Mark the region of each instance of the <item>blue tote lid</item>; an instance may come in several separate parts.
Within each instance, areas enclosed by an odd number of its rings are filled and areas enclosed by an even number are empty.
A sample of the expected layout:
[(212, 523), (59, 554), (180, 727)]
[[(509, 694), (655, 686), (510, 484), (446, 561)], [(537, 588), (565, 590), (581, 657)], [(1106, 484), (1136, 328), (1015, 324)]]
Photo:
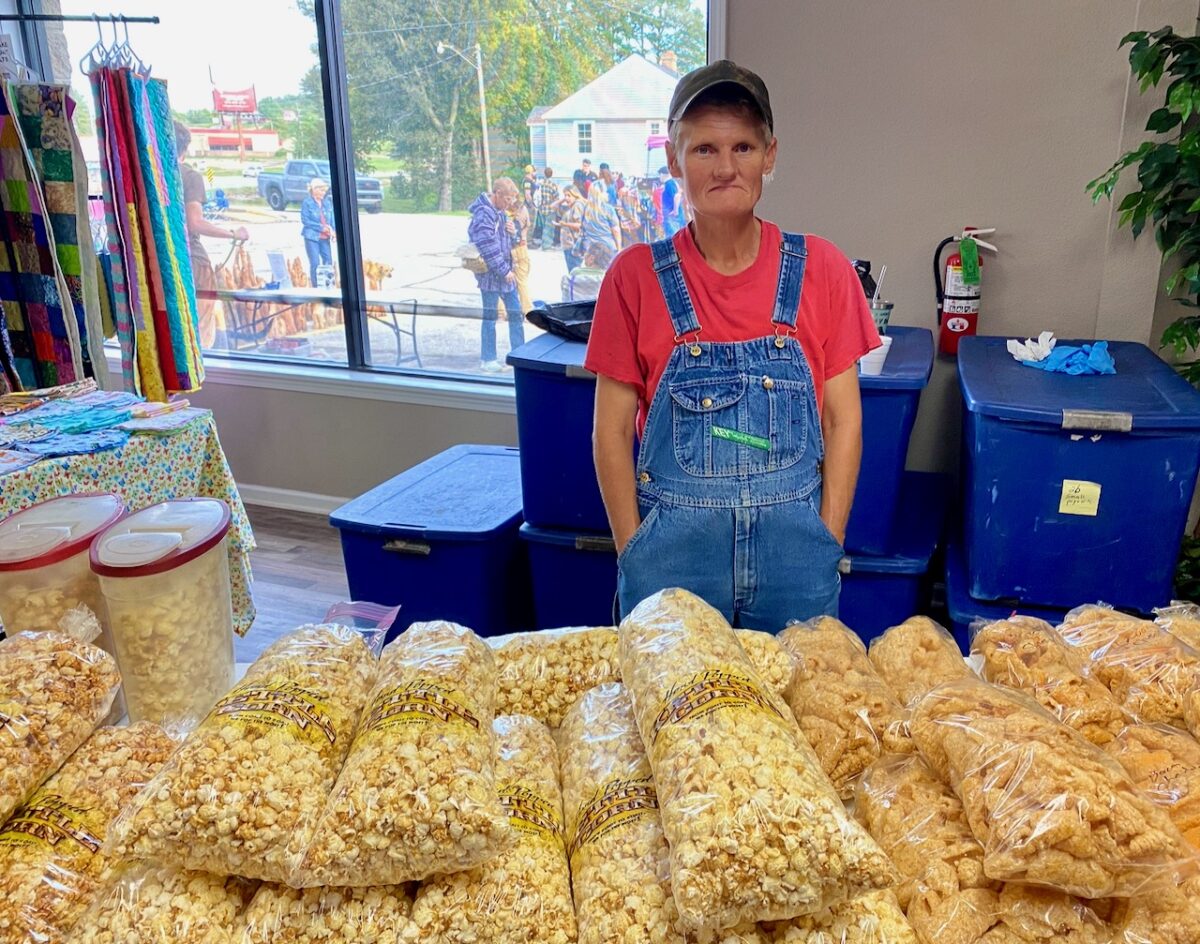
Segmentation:
[(933, 335), (929, 329), (914, 327), (891, 326), (887, 330), (887, 335), (893, 339), (881, 373), (877, 375), (859, 375), (859, 385), (862, 390), (921, 390), (929, 383), (934, 357)]
[[(1116, 368), (1116, 375), (1072, 376), (1032, 369), (1017, 362), (1007, 350), (1005, 337), (966, 337), (960, 343), (958, 357), (960, 384), (968, 411), (1004, 420), (1040, 423), (1063, 429), (1128, 431), (1151, 430), (1200, 430), (1200, 394), (1149, 348), (1137, 342), (1108, 342)], [(1085, 340), (1060, 340), (1061, 344), (1078, 345), (1093, 343)]]
[(515, 369), (524, 369), (559, 374), (581, 379), (595, 380), (595, 375), (583, 368), (587, 347), (585, 343), (567, 339), (546, 333), (511, 351), (507, 357), (507, 363)]
[(372, 534), (430, 539), (483, 540), (521, 520), (523, 510), (518, 449), (511, 447), (460, 444), (408, 470), (343, 505), (330, 515), (331, 524), (338, 528)]

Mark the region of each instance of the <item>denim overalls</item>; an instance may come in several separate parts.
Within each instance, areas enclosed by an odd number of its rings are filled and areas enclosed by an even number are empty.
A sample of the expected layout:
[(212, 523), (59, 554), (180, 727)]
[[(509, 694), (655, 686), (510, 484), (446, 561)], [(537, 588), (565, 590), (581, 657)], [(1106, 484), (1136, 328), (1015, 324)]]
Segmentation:
[(791, 620), (837, 614), (843, 548), (819, 517), (823, 439), (810, 366), (794, 334), (807, 255), (804, 235), (784, 233), (773, 315), (774, 334), (743, 342), (699, 342), (701, 331), (673, 243), (670, 239), (652, 243), (654, 266), (674, 328), (676, 344), (650, 407), (636, 467), (641, 524), (619, 556), (618, 600), (622, 617), (647, 596), (668, 586), (689, 589), (723, 612), (733, 625), (778, 632)]

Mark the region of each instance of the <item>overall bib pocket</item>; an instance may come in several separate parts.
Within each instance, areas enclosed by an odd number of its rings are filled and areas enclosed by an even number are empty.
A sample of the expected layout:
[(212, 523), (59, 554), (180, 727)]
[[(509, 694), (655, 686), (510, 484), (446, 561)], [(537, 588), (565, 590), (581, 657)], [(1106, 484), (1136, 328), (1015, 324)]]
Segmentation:
[(792, 466), (803, 457), (807, 442), (807, 388), (803, 381), (773, 379), (769, 376), (749, 377), (738, 374), (720, 374), (669, 382), (668, 387), (672, 405), (672, 433), (675, 459), (682, 470), (695, 476), (718, 477), (777, 471)]

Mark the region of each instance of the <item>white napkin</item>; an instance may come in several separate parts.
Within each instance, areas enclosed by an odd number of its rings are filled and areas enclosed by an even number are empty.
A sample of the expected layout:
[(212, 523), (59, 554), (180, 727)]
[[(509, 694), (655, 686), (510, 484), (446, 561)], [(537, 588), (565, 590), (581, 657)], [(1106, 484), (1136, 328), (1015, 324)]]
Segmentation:
[(1056, 340), (1052, 331), (1042, 331), (1036, 340), (1027, 339), (1023, 342), (1012, 340), (1007, 340), (1007, 349), (1016, 361), (1040, 361), (1047, 358), (1056, 345)]

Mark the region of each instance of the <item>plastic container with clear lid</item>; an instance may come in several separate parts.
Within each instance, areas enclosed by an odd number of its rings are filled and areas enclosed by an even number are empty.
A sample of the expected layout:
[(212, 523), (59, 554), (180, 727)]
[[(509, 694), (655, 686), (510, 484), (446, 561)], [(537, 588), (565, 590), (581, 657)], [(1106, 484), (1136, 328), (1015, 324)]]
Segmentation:
[(99, 644), (113, 654), (97, 578), (90, 569), (88, 553), (93, 538), (126, 514), (126, 508), (117, 496), (105, 493), (67, 496), (51, 499), (14, 513), (0, 522), (0, 622), (9, 636), (22, 631), (59, 630), (62, 618), (71, 610), (83, 605), (96, 614), (103, 631)]
[(152, 721), (176, 733), (191, 729), (231, 687), (234, 673), (233, 622), (227, 546), (231, 518), (227, 504), (217, 499), (197, 498), (168, 501), (148, 507), (117, 522), (94, 541), (90, 553), (91, 570), (98, 576), (109, 619), (131, 721)]

